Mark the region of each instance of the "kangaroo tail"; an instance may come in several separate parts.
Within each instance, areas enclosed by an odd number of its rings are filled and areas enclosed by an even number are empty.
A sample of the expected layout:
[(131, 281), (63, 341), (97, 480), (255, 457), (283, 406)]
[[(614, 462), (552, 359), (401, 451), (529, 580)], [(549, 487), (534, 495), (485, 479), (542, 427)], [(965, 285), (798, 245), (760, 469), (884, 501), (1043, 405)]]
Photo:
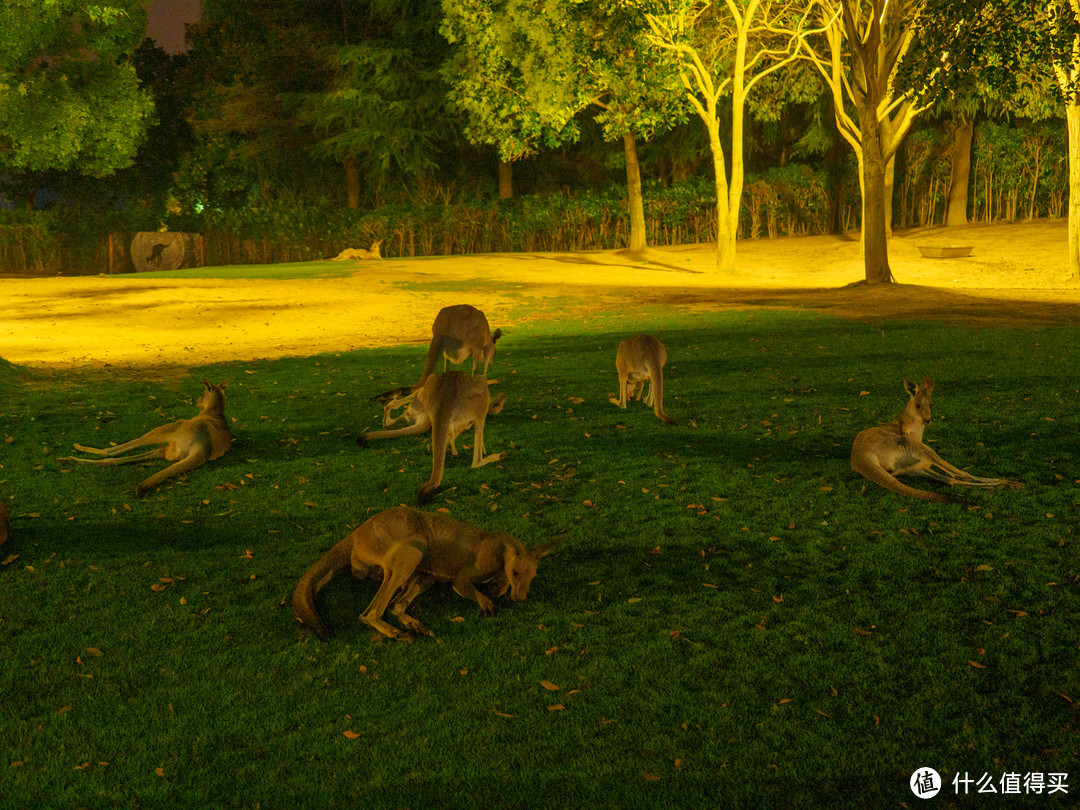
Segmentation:
[(300, 579), (293, 596), (293, 605), (295, 614), (302, 624), (324, 641), (329, 638), (329, 631), (317, 613), (314, 602), (318, 591), (337, 573), (349, 567), (353, 542), (351, 534), (320, 557), (305, 573)]
[(853, 459), (851, 468), (873, 482), (900, 495), (924, 500), (944, 503), (957, 502), (944, 494), (914, 488), (905, 484), (888, 472), (875, 460), (859, 464)]

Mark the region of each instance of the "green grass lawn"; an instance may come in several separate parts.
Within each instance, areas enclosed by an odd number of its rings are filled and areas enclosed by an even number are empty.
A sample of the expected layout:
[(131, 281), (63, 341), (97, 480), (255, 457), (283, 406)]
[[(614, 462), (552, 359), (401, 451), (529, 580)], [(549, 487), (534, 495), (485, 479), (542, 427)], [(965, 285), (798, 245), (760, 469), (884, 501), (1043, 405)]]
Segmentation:
[[(1069, 794), (1015, 797), (1034, 806), (1066, 806), (1080, 790), (1080, 716), (1077, 412), (1078, 328), (971, 330), (932, 323), (862, 324), (815, 315), (769, 312), (686, 315), (655, 311), (512, 329), (501, 339), (493, 371), (509, 403), (486, 427), (487, 452), (509, 451), (505, 462), (471, 471), (468, 451), (448, 460), (442, 490), (430, 507), (532, 543), (561, 537), (560, 550), (542, 561), (527, 603), (502, 602), (494, 619), (440, 585), (418, 598), (413, 613), (437, 634), (410, 645), (378, 639), (355, 619), (375, 594), (376, 584), (335, 578), (317, 602), (334, 635), (325, 644), (299, 631), (289, 600), (298, 578), (317, 557), (372, 513), (413, 500), (432, 463), (423, 439), (408, 438), (355, 447), (356, 433), (379, 422), (371, 395), (416, 378), (425, 352), (417, 346), (193, 369), (185, 381), (161, 383), (76, 374), (32, 374), (0, 363), (0, 491), (14, 518), (0, 573), (0, 807), (617, 807), (912, 806), (908, 781), (916, 768), (935, 767), (947, 784), (937, 801), (957, 804), (952, 777), (1028, 773), (1069, 773)], [(979, 475), (1019, 479), (1024, 489), (972, 493), (967, 507), (919, 502), (888, 493), (849, 471), (850, 443), (859, 429), (891, 419), (907, 403), (901, 380), (935, 377), (935, 419), (925, 436), (946, 459)], [(75, 442), (99, 446), (132, 438), (165, 421), (189, 416), (202, 377), (233, 377), (227, 409), (237, 439), (230, 454), (137, 500), (132, 488), (160, 464), (102, 469), (58, 463)], [(666, 343), (665, 407), (680, 425), (665, 427), (639, 402), (622, 412), (610, 402), (618, 340), (648, 330)]]

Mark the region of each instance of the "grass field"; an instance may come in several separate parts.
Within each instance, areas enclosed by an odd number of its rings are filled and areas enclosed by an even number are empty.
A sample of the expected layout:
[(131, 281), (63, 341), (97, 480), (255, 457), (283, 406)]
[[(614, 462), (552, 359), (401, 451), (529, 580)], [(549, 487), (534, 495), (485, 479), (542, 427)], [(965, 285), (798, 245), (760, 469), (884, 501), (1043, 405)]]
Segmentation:
[[(501, 464), (469, 470), (467, 452), (448, 460), (443, 489), (430, 507), (532, 543), (559, 537), (560, 549), (542, 562), (527, 603), (502, 602), (494, 619), (440, 585), (417, 599), (414, 614), (437, 634), (408, 645), (378, 639), (355, 619), (376, 592), (374, 583), (335, 579), (320, 595), (319, 608), (335, 635), (325, 644), (299, 631), (289, 603), (297, 579), (322, 552), (377, 510), (412, 501), (432, 462), (422, 438), (353, 444), (381, 413), (367, 397), (416, 378), (425, 350), (416, 346), (192, 369), (188, 378), (164, 383), (73, 373), (33, 373), (0, 363), (0, 492), (13, 516), (0, 575), (0, 807), (405, 807), (912, 806), (909, 778), (917, 768), (935, 767), (947, 784), (938, 802), (957, 803), (952, 777), (1014, 774), (1069, 773), (1069, 792), (1015, 797), (1033, 806), (1065, 806), (1079, 790), (1080, 662), (1076, 350), (1080, 333), (1075, 327), (977, 330), (924, 322), (873, 326), (812, 314), (764, 311), (690, 315), (654, 310), (531, 327), (504, 336), (492, 369), (508, 407), (486, 423), (486, 449), (510, 453)], [(855, 432), (893, 417), (904, 406), (903, 377), (935, 377), (935, 419), (925, 436), (946, 459), (977, 474), (1019, 479), (1024, 489), (971, 493), (968, 506), (915, 502), (885, 492), (849, 471), (848, 456)], [(232, 378), (227, 409), (237, 441), (228, 455), (137, 500), (131, 490), (151, 467), (92, 468), (58, 463), (75, 442), (103, 447), (188, 415), (202, 377)], [(681, 424), (666, 427), (642, 404), (615, 408), (617, 341), (640, 330), (656, 333), (667, 345), (665, 407)]]

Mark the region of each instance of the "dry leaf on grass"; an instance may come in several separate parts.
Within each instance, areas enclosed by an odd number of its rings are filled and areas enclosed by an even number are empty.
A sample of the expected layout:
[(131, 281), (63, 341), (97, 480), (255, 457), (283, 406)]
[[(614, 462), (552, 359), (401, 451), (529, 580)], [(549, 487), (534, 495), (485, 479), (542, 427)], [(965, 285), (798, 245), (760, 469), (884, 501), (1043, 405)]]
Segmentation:
[(505, 718), (513, 718), (514, 715), (502, 712), (497, 710), (493, 710), (494, 713), (499, 716)]
[(649, 773), (643, 772), (641, 775), (642, 778), (648, 781), (655, 782), (659, 781), (661, 777)]
[(359, 733), (352, 730), (347, 730), (342, 733), (348, 739), (356, 739), (361, 736)]
[(547, 711), (560, 711), (566, 708), (561, 704), (553, 704), (547, 706)]
[(543, 688), (548, 691), (559, 691), (560, 687), (553, 683), (549, 681), (545, 680), (541, 680), (540, 683)]

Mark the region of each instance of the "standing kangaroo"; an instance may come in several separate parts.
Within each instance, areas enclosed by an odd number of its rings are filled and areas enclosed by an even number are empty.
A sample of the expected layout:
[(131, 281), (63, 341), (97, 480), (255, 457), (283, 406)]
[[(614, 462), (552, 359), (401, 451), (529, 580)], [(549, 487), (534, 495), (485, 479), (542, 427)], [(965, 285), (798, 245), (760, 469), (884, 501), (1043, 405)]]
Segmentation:
[(937, 502), (953, 502), (957, 500), (943, 494), (913, 488), (899, 481), (897, 475), (919, 475), (954, 486), (993, 487), (1006, 486), (1019, 489), (1022, 484), (1004, 479), (976, 477), (948, 463), (922, 441), (924, 429), (932, 420), (932, 394), (934, 383), (930, 377), (925, 377), (920, 386), (905, 378), (903, 385), (910, 398), (904, 410), (894, 419), (885, 425), (865, 429), (856, 435), (851, 452), (851, 468), (868, 479), (901, 495)]
[(488, 382), (484, 376), (474, 377), (458, 370), (429, 376), (424, 384), (410, 396), (409, 407), (415, 418), (414, 424), (399, 429), (364, 432), (357, 438), (357, 444), (362, 445), (369, 440), (421, 434), (430, 428), (432, 435), (433, 469), (430, 479), (419, 488), (418, 503), (424, 504), (440, 485), (445, 462), (446, 448), (449, 443), (455, 455), (454, 439), (471, 425), (474, 429), (473, 469), (506, 458), (505, 452), (486, 455), (483, 441), (484, 425), (487, 414), (500, 412), (505, 401), (505, 394), (500, 394), (493, 402), (490, 397)]
[[(167, 478), (195, 469), (207, 461), (219, 458), (231, 448), (232, 437), (224, 418), (225, 389), (229, 380), (216, 385), (203, 378), (204, 390), (195, 403), (201, 410), (197, 416), (155, 428), (137, 439), (105, 449), (101, 449), (75, 444), (75, 450), (106, 457), (101, 459), (87, 459), (75, 457), (66, 457), (57, 460), (99, 465), (114, 465), (138, 462), (161, 457), (173, 463), (138, 484), (135, 491), (137, 497), (158, 486)], [(130, 450), (147, 445), (164, 445), (151, 451), (121, 458), (116, 457)]]
[(652, 406), (657, 417), (667, 424), (675, 426), (678, 422), (663, 411), (663, 376), (662, 367), (666, 364), (667, 356), (666, 350), (661, 341), (652, 335), (641, 334), (620, 342), (616, 359), (616, 367), (619, 379), (619, 400), (610, 400), (625, 410), (628, 397), (636, 395), (636, 399), (640, 401), (646, 379), (650, 382), (649, 393), (646, 399), (646, 404)]
[(328, 551), (300, 578), (292, 601), (297, 618), (323, 640), (329, 639), (329, 632), (313, 605), (318, 592), (334, 575), (350, 567), (354, 577), (363, 578), (381, 568), (382, 582), (374, 599), (359, 619), (389, 638), (411, 640), (412, 636), (391, 626), (382, 618), (387, 609), (412, 633), (432, 635), (419, 621), (405, 613), (412, 600), (435, 581), (451, 582), (457, 594), (477, 602), (484, 616), (493, 614), (494, 605), (490, 597), (478, 591), (476, 585), (492, 584), (492, 596), (502, 596), (509, 588), (513, 601), (525, 601), (537, 570), (537, 561), (553, 551), (554, 543), (541, 544), (530, 550), (508, 533), (490, 532), (440, 513), (427, 513), (401, 505), (374, 515)]
[(404, 404), (407, 396), (417, 391), (434, 371), (439, 355), (443, 356), (445, 373), (448, 363), (461, 364), (471, 357), (473, 375), (482, 360), (484, 377), (494, 357), (495, 343), (501, 336), (501, 328), (492, 333), (484, 313), (471, 305), (461, 304), (441, 308), (432, 326), (432, 337), (421, 376), (415, 384), (394, 389), (372, 398), (383, 403), (384, 407), (383, 427), (388, 427), (402, 420), (404, 416), (392, 417), (392, 411)]

